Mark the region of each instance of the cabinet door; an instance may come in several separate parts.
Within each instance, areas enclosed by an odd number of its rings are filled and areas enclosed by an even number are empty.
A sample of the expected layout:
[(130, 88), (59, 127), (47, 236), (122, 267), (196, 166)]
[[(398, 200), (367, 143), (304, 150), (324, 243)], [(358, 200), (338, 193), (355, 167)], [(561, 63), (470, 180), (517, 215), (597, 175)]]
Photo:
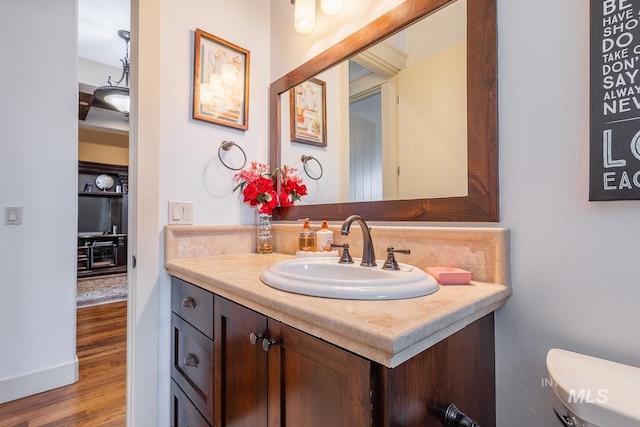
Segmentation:
[(312, 427), (343, 426), (355, 427), (360, 426), (370, 427), (372, 422), (371, 395), (371, 369), (369, 361), (347, 351), (276, 321), (270, 319), (268, 339), (274, 342), (268, 353), (269, 357), (269, 426)]
[(261, 340), (257, 340), (255, 346), (250, 339), (251, 332), (257, 336), (265, 336), (267, 327), (266, 317), (223, 298), (216, 296), (214, 304), (215, 322), (215, 338), (214, 343), (215, 359), (214, 382), (215, 397), (214, 404), (214, 425), (218, 426), (259, 427), (267, 425), (267, 353), (263, 350)]
[(176, 383), (172, 379), (171, 384), (171, 409), (170, 407), (171, 418), (170, 427), (210, 427), (210, 425), (202, 416)]
[(383, 423), (377, 424), (387, 427), (439, 427), (444, 425), (444, 414), (449, 404), (453, 403), (468, 416), (483, 427), (496, 427), (495, 372), (495, 346), (493, 313), (490, 313), (396, 367), (392, 369), (380, 367), (379, 393), (380, 399), (379, 411), (386, 411), (385, 415), (380, 416)]

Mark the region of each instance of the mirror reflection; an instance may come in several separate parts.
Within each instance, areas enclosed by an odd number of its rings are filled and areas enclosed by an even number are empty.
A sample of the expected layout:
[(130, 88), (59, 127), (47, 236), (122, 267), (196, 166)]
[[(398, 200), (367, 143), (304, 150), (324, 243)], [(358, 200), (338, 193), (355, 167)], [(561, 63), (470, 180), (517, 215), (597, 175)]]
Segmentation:
[[(321, 159), (325, 167), (324, 177), (317, 184), (324, 192), (324, 185), (332, 179), (329, 192), (339, 195), (338, 202), (328, 203), (309, 200), (299, 206), (281, 207), (274, 210), (274, 220), (294, 220), (305, 217), (341, 220), (355, 212), (371, 221), (436, 221), (459, 222), (491, 222), (499, 220), (498, 174), (497, 89), (497, 42), (496, 0), (475, 0), (466, 2), (466, 43), (467, 165), (467, 196), (448, 196), (407, 199), (346, 202), (350, 187), (348, 165), (349, 149), (347, 145), (328, 142), (325, 151), (303, 143), (305, 154)], [(282, 134), (289, 131), (282, 126), (282, 106), (281, 94), (343, 62), (425, 17), (447, 9), (462, 0), (405, 0), (396, 7), (276, 80), (270, 86), (269, 104), (270, 126), (270, 163), (278, 168), (285, 162), (300, 166), (299, 156), (282, 157), (292, 144), (282, 147)], [(326, 124), (336, 123), (337, 139), (342, 142), (349, 139), (349, 126), (344, 124), (345, 118), (338, 116), (337, 108), (327, 108)], [(339, 97), (340, 106), (341, 111), (348, 110), (348, 97)], [(331, 98), (331, 90), (345, 92), (345, 85), (338, 88), (327, 87), (327, 96)], [(386, 153), (382, 153), (382, 160), (386, 159)], [(423, 173), (419, 178), (424, 183)], [(317, 199), (323, 195), (318, 192)]]
[[(301, 156), (313, 156), (319, 163), (308, 164), (309, 169), (323, 167), (325, 172), (320, 180), (304, 178), (310, 193), (301, 203), (306, 204), (467, 196), (468, 192), (467, 147), (467, 25), (466, 0), (458, 0), (361, 53), (315, 76), (324, 86), (326, 101), (326, 146), (295, 141), (291, 135), (301, 126), (311, 129), (316, 123), (304, 123), (305, 113), (290, 115), (290, 97), (294, 90), (280, 94), (281, 164), (295, 165), (302, 171)], [(321, 117), (317, 111), (308, 111), (306, 117)]]

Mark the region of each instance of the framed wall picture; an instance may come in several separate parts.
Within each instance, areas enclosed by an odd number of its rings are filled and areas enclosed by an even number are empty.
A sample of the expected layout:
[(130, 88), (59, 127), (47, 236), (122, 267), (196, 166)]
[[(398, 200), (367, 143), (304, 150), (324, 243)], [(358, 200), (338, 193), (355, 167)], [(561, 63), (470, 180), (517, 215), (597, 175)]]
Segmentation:
[(249, 71), (250, 55), (249, 51), (199, 29), (195, 30), (195, 58), (193, 97), (193, 118), (244, 130), (248, 130)]
[(315, 78), (311, 78), (290, 90), (290, 137), (291, 141), (324, 147), (327, 147), (326, 132), (326, 101), (325, 82)]
[(640, 68), (638, 53), (640, 53), (640, 27), (637, 22), (640, 11), (640, 2), (591, 0), (590, 69), (590, 148), (589, 201), (640, 200), (640, 101), (637, 74)]

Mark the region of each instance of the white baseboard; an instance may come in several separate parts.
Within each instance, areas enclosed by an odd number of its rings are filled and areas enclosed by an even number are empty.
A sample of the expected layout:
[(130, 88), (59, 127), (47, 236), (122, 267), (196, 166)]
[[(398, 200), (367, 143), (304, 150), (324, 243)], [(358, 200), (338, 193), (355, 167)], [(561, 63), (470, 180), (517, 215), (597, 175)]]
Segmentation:
[(7, 379), (0, 381), (0, 404), (56, 388), (74, 383), (78, 381), (78, 373), (79, 365), (77, 355), (74, 361), (70, 363), (53, 367), (49, 369)]

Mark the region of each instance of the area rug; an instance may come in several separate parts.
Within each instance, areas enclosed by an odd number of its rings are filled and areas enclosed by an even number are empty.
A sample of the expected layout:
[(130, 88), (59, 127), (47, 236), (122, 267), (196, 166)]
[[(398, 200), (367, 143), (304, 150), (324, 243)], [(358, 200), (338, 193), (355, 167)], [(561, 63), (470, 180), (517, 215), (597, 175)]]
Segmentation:
[(77, 281), (77, 307), (121, 301), (127, 299), (127, 274), (121, 274), (101, 276), (96, 277), (80, 278)]

